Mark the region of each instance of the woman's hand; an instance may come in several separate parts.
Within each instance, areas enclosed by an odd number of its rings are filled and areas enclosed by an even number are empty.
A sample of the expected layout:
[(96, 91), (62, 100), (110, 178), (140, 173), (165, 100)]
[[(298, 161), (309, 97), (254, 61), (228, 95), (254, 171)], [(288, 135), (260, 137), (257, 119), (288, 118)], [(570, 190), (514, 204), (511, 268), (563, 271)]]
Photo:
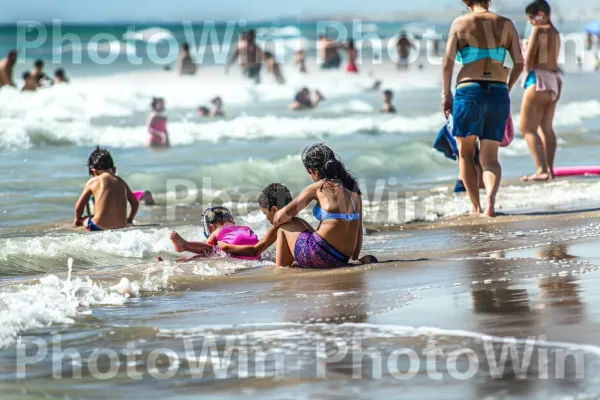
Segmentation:
[(453, 96), (450, 94), (444, 94), (442, 100), (442, 110), (444, 114), (444, 115), (447, 119), (449, 115), (452, 115), (453, 109)]
[(285, 224), (285, 223), (289, 222), (289, 218), (287, 218), (287, 215), (280, 210), (275, 215), (273, 221), (273, 225), (278, 228)]

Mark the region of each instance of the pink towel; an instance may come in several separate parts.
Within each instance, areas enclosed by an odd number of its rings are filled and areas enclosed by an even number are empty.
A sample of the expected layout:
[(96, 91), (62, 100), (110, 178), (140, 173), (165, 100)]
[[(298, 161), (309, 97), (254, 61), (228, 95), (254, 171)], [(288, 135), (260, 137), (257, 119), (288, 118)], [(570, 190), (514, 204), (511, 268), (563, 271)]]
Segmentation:
[(540, 69), (535, 69), (534, 72), (536, 75), (536, 91), (550, 91), (552, 95), (552, 100), (555, 101), (559, 96), (561, 92), (562, 86), (562, 81), (559, 73), (551, 71)]
[(509, 114), (505, 130), (504, 137), (501, 143), (500, 144), (501, 147), (507, 147), (511, 144), (514, 139), (514, 126), (512, 116), (513, 115)]

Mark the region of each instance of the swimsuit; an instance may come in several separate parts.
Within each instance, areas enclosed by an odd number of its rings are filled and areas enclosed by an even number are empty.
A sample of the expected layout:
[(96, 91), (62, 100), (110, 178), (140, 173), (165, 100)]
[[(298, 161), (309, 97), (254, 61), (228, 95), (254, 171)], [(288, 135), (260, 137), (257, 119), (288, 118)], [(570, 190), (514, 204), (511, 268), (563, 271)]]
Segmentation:
[(316, 232), (306, 230), (300, 234), (295, 244), (294, 253), (295, 258), (298, 265), (305, 268), (321, 268), (340, 267), (348, 264), (349, 258), (337, 250), (332, 246)]
[(87, 229), (88, 231), (93, 232), (103, 231), (103, 229), (96, 225), (91, 217), (89, 219), (88, 217)]
[[(349, 261), (349, 257), (337, 250), (316, 232), (306, 230), (300, 234), (294, 247), (294, 256), (298, 265), (305, 268), (320, 268), (339, 267), (347, 265)], [(356, 213), (356, 204), (348, 190), (344, 188), (352, 202), (354, 213), (332, 213), (324, 210), (317, 204), (313, 209), (313, 214), (317, 220), (321, 221), (330, 220), (336, 220), (355, 221), (360, 220), (360, 213)]]
[[(217, 241), (226, 243), (231, 245), (244, 246), (255, 246), (259, 241), (257, 236), (249, 226), (225, 225), (220, 230), (217, 237)], [(233, 258), (247, 260), (257, 260), (261, 258), (261, 256), (251, 257), (231, 255)]]
[[(151, 124), (151, 129), (155, 130), (159, 132), (166, 133), (166, 123), (167, 123), (166, 119), (162, 119), (155, 122), (152, 126)], [(151, 133), (150, 136), (150, 144), (153, 145), (162, 146), (166, 143), (165, 142), (163, 138), (157, 135)]]
[(457, 54), (457, 61), (461, 62), (464, 65), (470, 64), (477, 61), (484, 59), (491, 59), (503, 63), (505, 59), (507, 52), (505, 48), (501, 47), (494, 48), (488, 49), (477, 48), (477, 47), (468, 46), (459, 50)]
[(257, 65), (252, 66), (245, 69), (244, 72), (245, 76), (251, 79), (254, 79), (257, 83), (260, 82), (260, 76), (261, 64), (257, 64)]
[(341, 62), (341, 58), (338, 56), (331, 58), (324, 62), (321, 67), (323, 69), (336, 69), (340, 67)]

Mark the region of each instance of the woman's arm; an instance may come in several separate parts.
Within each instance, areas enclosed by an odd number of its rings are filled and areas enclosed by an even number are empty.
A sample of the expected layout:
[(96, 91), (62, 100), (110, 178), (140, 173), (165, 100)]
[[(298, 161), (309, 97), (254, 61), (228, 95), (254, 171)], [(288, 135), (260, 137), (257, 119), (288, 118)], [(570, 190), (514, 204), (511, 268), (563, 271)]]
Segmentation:
[(525, 58), (524, 63), (524, 67), (527, 72), (532, 70), (536, 60), (535, 59), (539, 47), (540, 31), (538, 27), (534, 27), (532, 31), (530, 39), (528, 40)]
[(269, 229), (269, 230), (263, 239), (260, 240), (256, 245), (252, 246), (242, 246), (232, 245), (222, 242), (218, 243), (220, 248), (224, 251), (228, 253), (233, 255), (244, 256), (256, 257), (260, 255), (270, 247), (277, 241), (277, 236), (278, 228), (274, 226)]
[(360, 202), (360, 211), (361, 209), (360, 218), (360, 223), (358, 236), (357, 240), (357, 244), (353, 255), (352, 256), (352, 260), (358, 260), (360, 253), (362, 249), (363, 239), (363, 210), (362, 201), (362, 197), (361, 195)]
[[(518, 80), (523, 70), (525, 62), (523, 56), (519, 35), (514, 23), (510, 22), (511, 34), (509, 50), (514, 65), (511, 71), (508, 82), (509, 90), (510, 92)], [(536, 43), (530, 43), (527, 48), (530, 49), (537, 46), (537, 28), (534, 27), (534, 33), (532, 33), (532, 41), (534, 36), (536, 37)], [(533, 54), (530, 56), (528, 51), (527, 60), (532, 60), (527, 62), (533, 62)]]
[(311, 201), (316, 200), (316, 192), (323, 182), (316, 182), (306, 188), (294, 199), (285, 207), (277, 212), (274, 218), (274, 225), (279, 227), (288, 222), (310, 204)]
[(453, 99), (451, 87), (453, 71), (454, 71), (454, 66), (458, 49), (457, 23), (455, 19), (450, 29), (443, 64), (443, 69), (442, 78), (443, 82), (442, 99), (442, 110), (446, 116), (452, 113), (453, 103)]

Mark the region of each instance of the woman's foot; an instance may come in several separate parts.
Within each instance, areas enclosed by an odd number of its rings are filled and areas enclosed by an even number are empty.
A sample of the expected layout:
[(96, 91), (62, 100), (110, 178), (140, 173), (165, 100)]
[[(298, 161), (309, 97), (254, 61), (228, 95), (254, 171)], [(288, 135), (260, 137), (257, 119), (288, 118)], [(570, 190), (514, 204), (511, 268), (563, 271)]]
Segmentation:
[(359, 264), (363, 265), (370, 264), (378, 263), (379, 262), (377, 258), (374, 256), (370, 255), (366, 255), (358, 259)]
[(494, 218), (496, 217), (495, 206), (495, 199), (491, 198), (488, 198), (487, 201), (487, 206), (486, 210), (483, 214), (483, 216), (487, 217)]
[(172, 231), (170, 235), (170, 238), (173, 244), (176, 251), (179, 252), (184, 252), (187, 243), (176, 231)]
[(531, 175), (522, 177), (520, 181), (527, 182), (545, 182), (553, 179), (552, 175), (548, 173), (543, 172), (545, 173), (535, 173)]

